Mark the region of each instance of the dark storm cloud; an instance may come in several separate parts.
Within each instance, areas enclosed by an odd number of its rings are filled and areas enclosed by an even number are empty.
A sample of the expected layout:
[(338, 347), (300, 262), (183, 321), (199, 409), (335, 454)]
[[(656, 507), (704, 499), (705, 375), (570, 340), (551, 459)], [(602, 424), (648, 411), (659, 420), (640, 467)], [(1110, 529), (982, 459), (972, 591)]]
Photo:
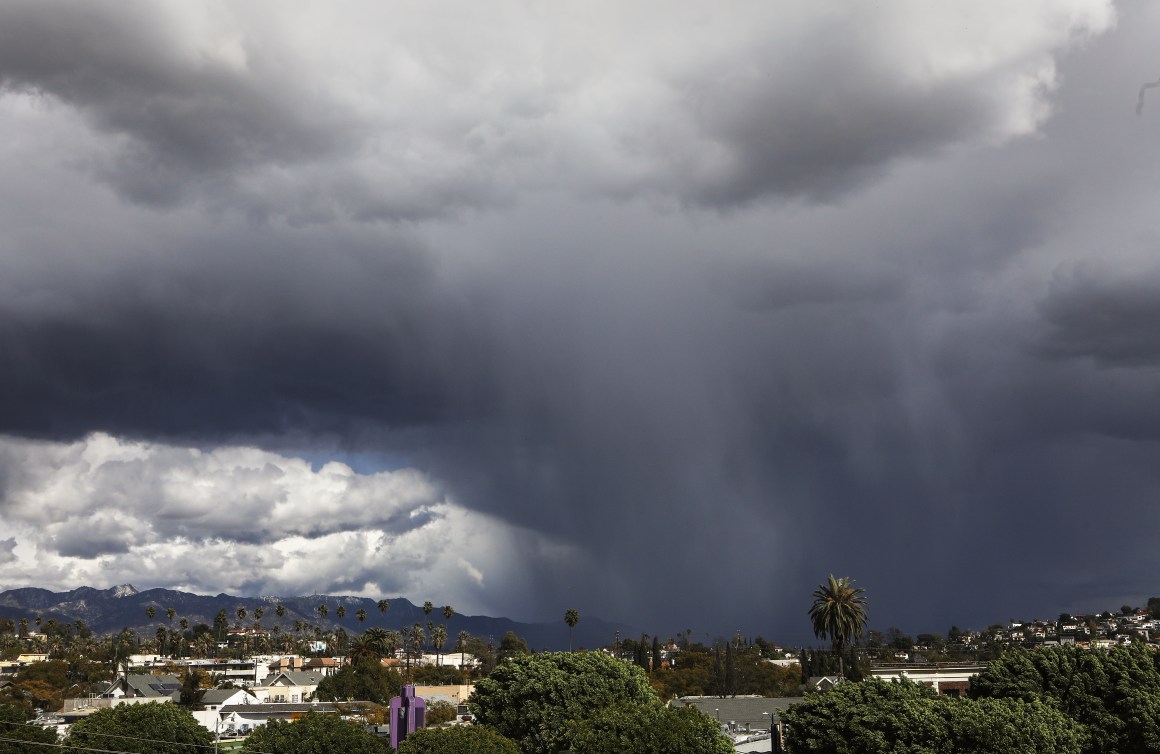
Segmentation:
[(1103, 279), (1089, 268), (1078, 270), (1064, 279), (1057, 280), (1049, 296), (1042, 304), (1044, 318), (1051, 328), (1044, 348), (1050, 353), (1063, 357), (1089, 358), (1101, 366), (1146, 366), (1160, 364), (1160, 334), (1154, 324), (1160, 320), (1160, 275), (1155, 272), (1120, 280)]
[(247, 60), (243, 70), (183, 46), (178, 21), (153, 4), (67, 3), (48, 9), (36, 2), (13, 2), (0, 9), (0, 84), (10, 90), (42, 93), (76, 107), (97, 129), (126, 137), (92, 168), (130, 199), (147, 204), (171, 204), (192, 188), (229, 180), (230, 173), (261, 163), (302, 163), (321, 159), (359, 139), (359, 124), (336, 116), (337, 106), (321, 94), (287, 89), (282, 81), (287, 63), (278, 49), (242, 48)]
[[(1137, 68), (1113, 51), (1139, 48), (1139, 18), (1081, 48), (1051, 6), (997, 7), (947, 24), (879, 22), (880, 16), (762, 19), (687, 44), (665, 15), (655, 36), (611, 24), (616, 59), (561, 34), (528, 54), (514, 42), (510, 58), (463, 40), (462, 55), (413, 56), (390, 70), (416, 79), (399, 115), (298, 98), (324, 79), (281, 76), (279, 36), (241, 35), (244, 66), (225, 54), (194, 66), (164, 14), (127, 20), (115, 4), (46, 15), (40, 5), (12, 4), (0, 12), (0, 72), (10, 90), (41, 92), (72, 107), (93, 130), (66, 165), (109, 152), (101, 174), (136, 202), (201, 198), (165, 213), (108, 203), (91, 186), (65, 186), (47, 238), (8, 217), (0, 282), (0, 432), (68, 440), (95, 431), (209, 447), (227, 442), (390, 455), (420, 469), (478, 517), (465, 524), (430, 491), (379, 516), (379, 497), (318, 494), (346, 516), (310, 518), (230, 536), (231, 520), (160, 511), (134, 542), (63, 527), (57, 549), (83, 559), (174, 538), (223, 537), (258, 546), (302, 536), (275, 556), (252, 549), (234, 584), (301, 584), (297, 563), (318, 561), (334, 588), (356, 590), (371, 582), (406, 592), (412, 572), (486, 585), (494, 611), (553, 613), (559, 604), (642, 623), (659, 634), (690, 627), (803, 639), (809, 590), (829, 572), (853, 576), (871, 591), (874, 625), (922, 630), (990, 623), (1018, 610), (1061, 611), (1082, 600), (1145, 593), (1156, 473), (1150, 370), (1156, 360), (1154, 246), (1131, 244), (1154, 223), (1148, 136), (1112, 119)], [(230, 465), (222, 487), (255, 490), (250, 506), (282, 501), (274, 458)], [(1074, 558), (1077, 548), (1125, 543), (1091, 563)], [(410, 536), (418, 542), (389, 564), (375, 556)], [(411, 174), (391, 160), (420, 144)], [(495, 518), (488, 537), (451, 536)], [(166, 465), (209, 474), (183, 453)], [(404, 229), (380, 223), (403, 217), (429, 218)], [(406, 149), (375, 151), (396, 136)]]
[[(457, 314), (439, 303), (429, 260), (404, 241), (389, 249), (368, 241), (347, 239), (336, 255), (329, 235), (242, 232), (239, 236), (197, 239), (208, 248), (191, 250), (188, 238), (148, 241), (159, 246), (128, 267), (78, 269), (75, 285), (59, 293), (59, 305), (45, 311), (16, 296), (1, 304), (0, 341), (7, 358), (0, 394), (21, 397), (10, 404), (4, 420), (6, 431), (45, 436), (74, 436), (101, 426), (127, 433), (177, 432), (186, 437), (223, 437), (234, 433), (277, 432), (299, 426), (349, 430), (359, 419), (403, 425), (432, 420), (455, 399), (447, 394), (442, 331)], [(470, 354), (471, 343), (459, 341), (457, 351)], [(35, 406), (57, 406), (49, 415)]]

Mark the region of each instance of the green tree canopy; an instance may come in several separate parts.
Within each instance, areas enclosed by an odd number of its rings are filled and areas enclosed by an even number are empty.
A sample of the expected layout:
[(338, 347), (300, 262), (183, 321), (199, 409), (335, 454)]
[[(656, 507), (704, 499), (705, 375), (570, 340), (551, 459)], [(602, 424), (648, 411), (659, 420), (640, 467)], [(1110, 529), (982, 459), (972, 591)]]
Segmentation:
[(390, 754), (391, 750), (389, 744), (379, 737), (367, 731), (361, 724), (342, 720), (338, 715), (310, 712), (295, 722), (273, 721), (251, 733), (240, 750), (245, 754), (252, 752), (287, 754), (320, 754), (333, 752), (345, 754)]
[(36, 726), (26, 724), (28, 719), (21, 708), (8, 704), (0, 704), (0, 739), (10, 739), (0, 741), (0, 754), (26, 754), (37, 751), (50, 752), (51, 748), (28, 745), (32, 743), (56, 744), (58, 740), (55, 732)]
[(317, 699), (324, 701), (343, 701), (350, 700), (367, 701), (379, 704), (389, 703), (390, 699), (400, 693), (403, 685), (402, 677), (398, 672), (382, 667), (377, 658), (371, 656), (360, 658), (349, 664), (342, 667), (338, 672), (323, 679), (319, 685), (315, 695)]
[(494, 728), (503, 735), (517, 742), (526, 754), (552, 754), (569, 748), (566, 728), (568, 723), (584, 719), (609, 706), (625, 704), (644, 705), (660, 705), (642, 669), (597, 652), (566, 652), (515, 656), (497, 665), (489, 677), (477, 683), (469, 703), (479, 722)]
[(522, 754), (516, 743), (487, 727), (480, 725), (472, 726), (455, 726), (447, 728), (428, 728), (418, 731), (410, 736), (400, 745), (399, 754)]
[(840, 684), (830, 691), (812, 696), (781, 714), (787, 726), (787, 748), (796, 754), (1080, 754), (1084, 741), (1084, 730), (1052, 705), (1038, 700), (990, 700), (984, 704), (976, 700), (939, 697), (931, 689), (906, 681), (894, 683), (873, 679)]
[(164, 703), (142, 704), (124, 704), (98, 711), (74, 723), (64, 743), (78, 754), (89, 748), (144, 754), (189, 754), (192, 745), (212, 747), (213, 735), (196, 721), (188, 711), (174, 704)]
[(734, 750), (731, 740), (723, 735), (719, 723), (694, 707), (674, 708), (652, 704), (628, 704), (608, 707), (587, 718), (575, 721), (568, 726), (571, 750), (577, 754), (731, 754)]
[(1090, 650), (1071, 645), (1026, 651), (1021, 649), (1008, 650), (971, 681), (970, 695), (976, 698), (1049, 700), (1085, 727), (1089, 738), (1086, 751), (1113, 754), (1160, 750), (1160, 717), (1155, 714), (1160, 705), (1160, 655), (1144, 646), (1121, 647), (1110, 650)]

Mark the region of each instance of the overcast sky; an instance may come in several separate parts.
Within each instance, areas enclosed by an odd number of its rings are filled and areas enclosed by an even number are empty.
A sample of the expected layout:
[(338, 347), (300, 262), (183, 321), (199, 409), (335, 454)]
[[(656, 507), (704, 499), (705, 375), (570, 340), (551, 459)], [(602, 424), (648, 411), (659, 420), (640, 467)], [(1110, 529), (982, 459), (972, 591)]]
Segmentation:
[(322, 4), (7, 0), (0, 12), (0, 588), (132, 585), (251, 595), (341, 593), (452, 603), (457, 611), (556, 621), (568, 607), (659, 633), (745, 633), (793, 643), (807, 639), (810, 591), (831, 572), (866, 587), (872, 627), (925, 631), (1138, 603), (1160, 590), (1160, 87), (1160, 5), (1097, 0), (824, 2), (342, 2)]

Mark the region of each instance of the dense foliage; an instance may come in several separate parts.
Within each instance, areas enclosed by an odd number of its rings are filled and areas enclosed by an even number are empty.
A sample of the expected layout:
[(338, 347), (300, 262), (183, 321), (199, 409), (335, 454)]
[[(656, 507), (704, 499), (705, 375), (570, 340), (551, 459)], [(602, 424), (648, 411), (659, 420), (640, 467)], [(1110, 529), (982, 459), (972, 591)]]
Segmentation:
[(1012, 650), (1005, 653), (971, 682), (971, 696), (977, 698), (1049, 700), (1070, 717), (1083, 725), (1089, 738), (1085, 751), (1093, 753), (1123, 754), (1160, 751), (1160, 655), (1145, 646), (1122, 647), (1109, 650), (1088, 650), (1071, 645), (1030, 651)]
[(606, 708), (585, 719), (573, 722), (569, 727), (571, 750), (577, 754), (730, 754), (734, 751), (732, 742), (720, 732), (720, 724), (694, 707), (676, 708), (649, 704), (645, 705), (620, 705)]
[(50, 751), (49, 747), (41, 747), (29, 745), (29, 743), (38, 743), (57, 744), (57, 736), (55, 732), (33, 725), (28, 725), (26, 716), (23, 710), (13, 705), (0, 705), (0, 739), (8, 739), (0, 741), (0, 754), (25, 754), (30, 751)]
[(472, 726), (455, 726), (447, 728), (428, 728), (418, 731), (407, 738), (400, 747), (399, 754), (520, 754), (520, 749), (514, 742), (491, 729), (480, 725)]
[(316, 699), (324, 701), (337, 701), (354, 700), (385, 704), (401, 692), (403, 681), (400, 673), (382, 667), (376, 658), (362, 658), (341, 668), (338, 672), (323, 679), (315, 694)]
[(667, 665), (652, 671), (649, 675), (650, 682), (662, 701), (681, 696), (728, 695), (792, 696), (797, 694), (802, 680), (798, 668), (778, 666), (765, 660), (759, 647), (751, 644), (730, 648), (729, 658), (723, 648), (693, 644), (684, 646)]
[(572, 653), (547, 653), (515, 656), (499, 664), (490, 676), (477, 684), (469, 702), (479, 722), (492, 727), (505, 736), (517, 742), (526, 754), (551, 754), (569, 748), (566, 730), (568, 723), (584, 719), (609, 706), (624, 704), (637, 705), (660, 704), (643, 670), (598, 652), (576, 652)]
[(198, 723), (188, 711), (176, 705), (167, 703), (150, 703), (146, 704), (124, 704), (95, 712), (72, 725), (65, 743), (78, 753), (88, 749), (98, 749), (145, 754), (189, 754), (192, 745), (210, 747), (213, 743), (213, 735)]
[(781, 715), (787, 726), (787, 749), (794, 754), (1080, 754), (1085, 741), (1084, 729), (1050, 704), (1040, 700), (1004, 699), (977, 700), (940, 697), (925, 687), (905, 681), (892, 683), (876, 679), (845, 683), (794, 706)]
[(383, 739), (367, 731), (362, 724), (342, 720), (338, 715), (311, 712), (294, 722), (273, 721), (257, 729), (248, 736), (241, 750), (244, 754), (252, 752), (287, 754), (319, 754), (325, 752), (342, 752), (346, 754), (390, 754), (390, 747)]

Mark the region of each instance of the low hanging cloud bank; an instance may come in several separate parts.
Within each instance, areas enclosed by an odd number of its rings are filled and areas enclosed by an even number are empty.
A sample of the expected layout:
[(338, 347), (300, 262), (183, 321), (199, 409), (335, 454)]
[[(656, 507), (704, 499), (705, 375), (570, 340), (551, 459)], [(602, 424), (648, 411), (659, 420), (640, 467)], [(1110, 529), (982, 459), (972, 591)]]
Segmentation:
[(0, 525), (14, 536), (0, 543), (0, 565), (5, 565), (5, 586), (27, 583), (58, 590), (131, 579), (150, 586), (169, 586), (201, 592), (292, 595), (318, 593), (437, 595), (467, 610), (490, 604), (489, 589), (512, 587), (513, 574), (494, 554), (536, 537), (454, 504), (427, 476), (410, 468), (362, 475), (336, 461), (315, 469), (306, 461), (248, 447), (221, 446), (210, 450), (122, 440), (98, 433), (70, 443), (32, 442), (10, 437), (0, 438)]

